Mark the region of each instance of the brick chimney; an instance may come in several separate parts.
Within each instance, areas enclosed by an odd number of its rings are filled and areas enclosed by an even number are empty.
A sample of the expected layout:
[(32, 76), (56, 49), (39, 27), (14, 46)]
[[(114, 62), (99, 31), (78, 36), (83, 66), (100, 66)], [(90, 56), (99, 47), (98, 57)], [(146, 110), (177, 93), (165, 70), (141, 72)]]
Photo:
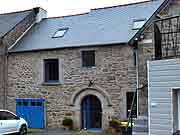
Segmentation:
[(43, 18), (47, 18), (47, 11), (39, 7), (37, 7), (33, 9), (35, 14), (36, 14), (36, 22), (39, 23)]
[(37, 7), (38, 8), (33, 8), (31, 12), (20, 22), (10, 31), (3, 37), (3, 41), (4, 45), (6, 45), (9, 49), (13, 47), (25, 34), (30, 28), (31, 30), (31, 28), (35, 23), (39, 23), (42, 19), (47, 17), (47, 13), (46, 10), (45, 10), (41, 8)]

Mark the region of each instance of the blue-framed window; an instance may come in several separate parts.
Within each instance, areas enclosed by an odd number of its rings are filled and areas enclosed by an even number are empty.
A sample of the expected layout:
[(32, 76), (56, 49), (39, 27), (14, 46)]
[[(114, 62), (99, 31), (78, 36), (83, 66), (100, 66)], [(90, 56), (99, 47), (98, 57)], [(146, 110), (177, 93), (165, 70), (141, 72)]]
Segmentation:
[(57, 59), (44, 59), (44, 81), (48, 83), (55, 82), (59, 82), (59, 60)]

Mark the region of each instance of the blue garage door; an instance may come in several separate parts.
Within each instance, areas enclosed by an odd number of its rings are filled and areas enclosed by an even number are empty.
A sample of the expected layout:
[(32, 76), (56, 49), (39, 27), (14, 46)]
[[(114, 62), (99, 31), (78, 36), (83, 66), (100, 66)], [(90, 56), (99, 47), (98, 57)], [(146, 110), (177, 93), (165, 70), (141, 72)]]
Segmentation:
[(16, 99), (16, 114), (21, 117), (25, 119), (27, 121), (29, 128), (44, 128), (44, 99)]

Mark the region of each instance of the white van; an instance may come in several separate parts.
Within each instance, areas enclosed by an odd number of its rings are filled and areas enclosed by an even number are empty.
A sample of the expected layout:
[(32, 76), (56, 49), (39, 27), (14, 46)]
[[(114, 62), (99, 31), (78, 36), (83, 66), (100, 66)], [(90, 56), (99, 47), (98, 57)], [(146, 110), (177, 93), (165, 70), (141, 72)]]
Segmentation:
[(27, 122), (22, 118), (19, 117), (15, 114), (14, 113), (7, 110), (4, 110), (0, 109), (0, 135), (15, 133), (20, 133), (18, 134), (23, 135), (27, 134), (27, 130), (28, 126)]

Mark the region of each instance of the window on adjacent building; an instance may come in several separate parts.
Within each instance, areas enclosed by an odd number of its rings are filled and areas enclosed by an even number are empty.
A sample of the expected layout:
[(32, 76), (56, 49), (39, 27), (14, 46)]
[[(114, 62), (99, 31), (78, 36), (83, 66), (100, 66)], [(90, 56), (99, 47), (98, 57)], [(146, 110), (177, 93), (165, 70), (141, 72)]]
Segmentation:
[(88, 50), (86, 51), (82, 51), (82, 67), (91, 67), (95, 66), (95, 51), (93, 50)]
[(68, 30), (68, 28), (62, 28), (64, 29), (60, 29), (55, 32), (53, 36), (53, 38), (60, 38), (64, 36)]
[(44, 76), (45, 74), (44, 78), (45, 82), (59, 82), (59, 60), (57, 59), (45, 59), (44, 62)]
[(139, 29), (145, 24), (146, 20), (144, 19), (140, 19), (142, 20), (134, 20), (133, 25), (133, 29)]

